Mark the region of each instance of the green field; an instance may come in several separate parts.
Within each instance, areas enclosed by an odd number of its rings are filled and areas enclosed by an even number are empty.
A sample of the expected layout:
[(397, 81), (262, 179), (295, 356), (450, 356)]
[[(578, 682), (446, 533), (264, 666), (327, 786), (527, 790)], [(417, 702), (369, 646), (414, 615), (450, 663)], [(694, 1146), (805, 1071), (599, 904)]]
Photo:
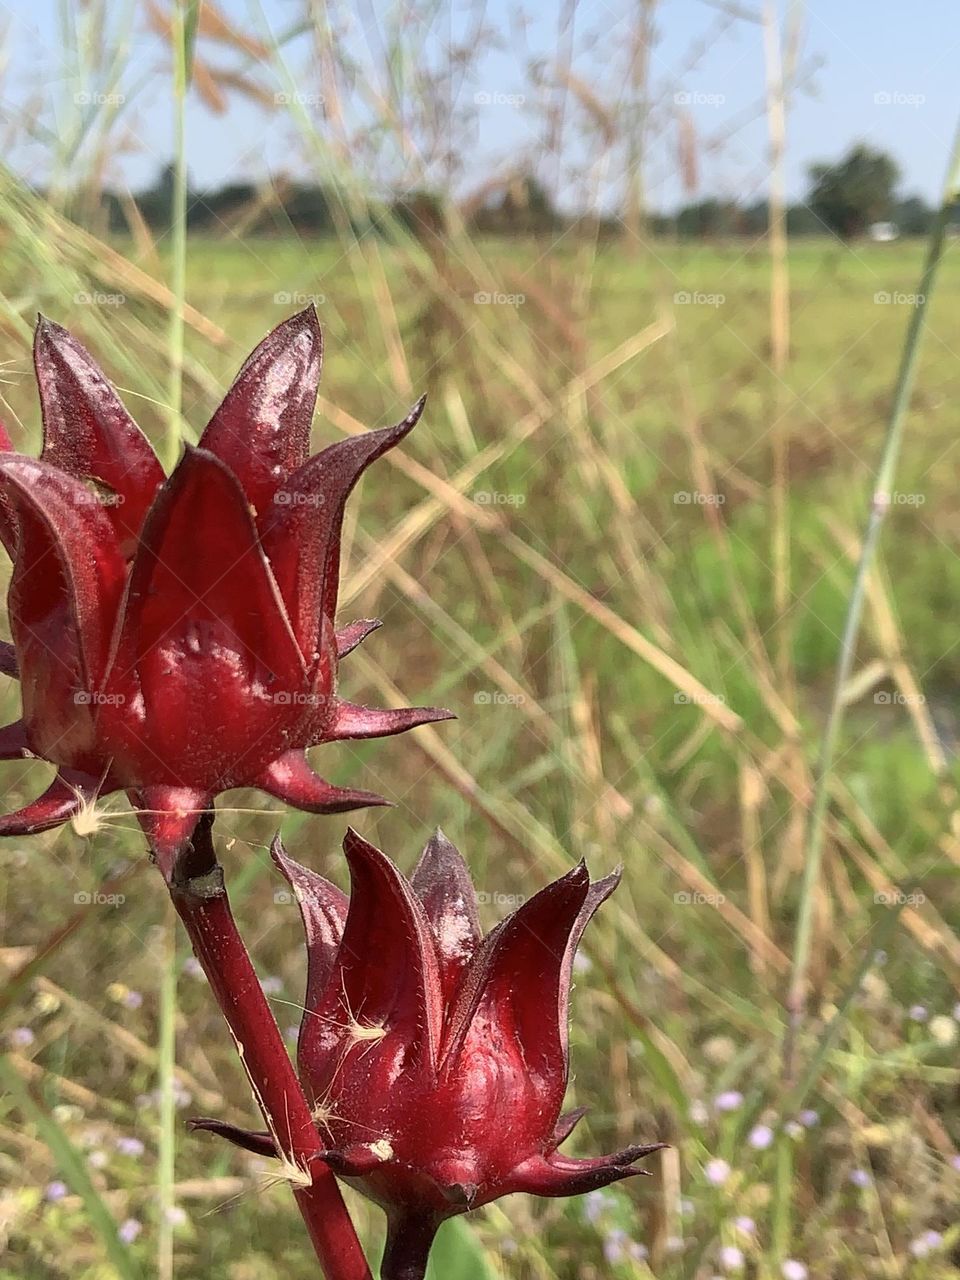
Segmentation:
[[(797, 1050), (810, 1087), (785, 1110), (781, 1049), (811, 775), (923, 246), (797, 242), (789, 252), (791, 349), (781, 377), (770, 368), (770, 266), (767, 245), (592, 244), (571, 236), (557, 244), (454, 239), (440, 252), (402, 239), (194, 241), (189, 248), (184, 418), (198, 434), (249, 347), (283, 317), (316, 299), (327, 343), (315, 448), (354, 428), (395, 422), (422, 390), (430, 393), (425, 419), (401, 451), (377, 463), (350, 509), (341, 618), (381, 616), (386, 626), (343, 665), (343, 689), (356, 702), (449, 705), (459, 720), (393, 740), (318, 749), (314, 763), (335, 783), (381, 790), (397, 808), (356, 814), (355, 825), (408, 870), (436, 824), (461, 847), (487, 900), (485, 923), (584, 856), (596, 876), (623, 862), (625, 882), (588, 932), (573, 1002), (571, 1105), (591, 1107), (573, 1145), (578, 1155), (661, 1138), (673, 1146), (649, 1177), (575, 1201), (510, 1198), (469, 1218), (493, 1275), (510, 1280), (688, 1279), (730, 1272), (775, 1278), (785, 1257), (805, 1262), (816, 1279), (947, 1278), (960, 1266), (960, 940), (960, 798), (956, 789), (960, 506), (957, 502), (960, 278), (957, 241), (948, 246), (926, 337), (878, 569), (873, 575), (834, 780), (813, 948), (811, 1011)], [(113, 1276), (78, 1186), (57, 1163), (56, 1144), (70, 1143), (112, 1215), (144, 1224), (127, 1251), (136, 1275), (154, 1275), (158, 977), (172, 932), (165, 897), (129, 811), (107, 800), (95, 839), (70, 828), (0, 844), (1, 961), (23, 980), (3, 998), (1, 1033), (38, 1113), (7, 1097), (0, 1118), (0, 1277)], [(82, 335), (155, 441), (162, 437), (166, 347), (166, 244), (115, 243), (111, 259), (26, 196), (11, 211), (0, 269), (0, 415), (23, 450), (37, 451), (39, 416), (28, 356), (37, 309)], [(177, 1128), (176, 1274), (186, 1280), (303, 1280), (315, 1274), (288, 1191), (268, 1184), (266, 1164)], [(266, 852), (280, 820), (292, 855), (343, 884), (342, 820), (268, 811), (263, 796), (236, 792), (220, 802), (220, 844), (239, 921), (284, 1028), (296, 1026), (304, 979), (300, 927)], [(177, 934), (180, 1117), (202, 1112), (248, 1125), (255, 1112), (217, 1010)], [(44, 788), (46, 764), (4, 764), (8, 809)], [(353, 1197), (368, 1239), (380, 1232), (380, 1215)], [(107, 882), (121, 905), (76, 905)], [(3, 678), (6, 721), (17, 717), (17, 685)], [(913, 896), (895, 922), (888, 904), (905, 889)]]

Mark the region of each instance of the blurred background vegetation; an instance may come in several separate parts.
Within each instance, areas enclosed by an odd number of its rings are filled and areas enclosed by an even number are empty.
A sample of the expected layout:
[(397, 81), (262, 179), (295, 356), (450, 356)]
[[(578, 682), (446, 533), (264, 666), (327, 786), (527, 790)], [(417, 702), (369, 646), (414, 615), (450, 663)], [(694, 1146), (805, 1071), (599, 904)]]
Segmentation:
[[(250, 346), (286, 315), (314, 302), (324, 325), (326, 356), (314, 445), (398, 419), (422, 390), (431, 398), (418, 431), (371, 472), (347, 517), (342, 617), (381, 616), (386, 627), (342, 667), (343, 688), (356, 701), (449, 705), (460, 720), (395, 740), (320, 749), (316, 765), (335, 782), (381, 790), (397, 808), (355, 815), (355, 825), (408, 869), (437, 823), (458, 843), (474, 871), (488, 925), (583, 854), (596, 876), (623, 862), (624, 884), (590, 929), (575, 981), (571, 1104), (591, 1108), (574, 1146), (583, 1155), (641, 1139), (671, 1142), (648, 1178), (570, 1202), (511, 1198), (474, 1215), (434, 1267), (435, 1275), (540, 1280), (954, 1276), (960, 1263), (960, 868), (957, 421), (960, 266), (950, 239), (907, 422), (904, 457), (867, 603), (828, 810), (798, 1075), (783, 1079), (784, 1002), (796, 932), (813, 769), (906, 324), (915, 299), (933, 197), (915, 195), (884, 148), (846, 135), (842, 108), (800, 183), (788, 179), (790, 113), (816, 86), (820, 57), (800, 7), (642, 1), (616, 12), (551, 6), (549, 41), (532, 50), (518, 12), (429, 4), (166, 5), (159, 0), (90, 0), (37, 15), (43, 65), (58, 72), (23, 89), (24, 61), (4, 63), (5, 162), (0, 168), (0, 416), (24, 452), (40, 445), (29, 345), (37, 310), (76, 330), (157, 443), (171, 414), (170, 353), (182, 384), (182, 435), (195, 440)], [(0, 1104), (0, 1276), (246, 1280), (315, 1275), (291, 1199), (259, 1161), (184, 1131), (190, 1113), (253, 1120), (246, 1084), (214, 1004), (172, 923), (132, 816), (111, 800), (95, 825), (0, 844), (3, 1100)], [(278, 823), (294, 856), (343, 884), (342, 821), (285, 814), (255, 793), (223, 799), (218, 829), (236, 913), (284, 1030), (297, 1026), (304, 977), (300, 926), (266, 854)], [(155, 117), (175, 118), (171, 44), (182, 20), (193, 53), (186, 140), (226, 121), (243, 144), (229, 177), (189, 174), (185, 297), (177, 283), (176, 188), (187, 154), (159, 144)], [(166, 1082), (160, 975), (177, 966), (175, 1118), (157, 1106)], [(494, 161), (474, 144), (489, 110), (524, 115), (530, 138)], [(6, 808), (42, 791), (47, 765), (5, 764)], [(737, 190), (705, 184), (748, 138), (759, 163)], [(703, 69), (722, 40), (738, 42), (726, 83)], [(707, 129), (702, 119), (745, 83), (748, 105)], [(877, 108), (912, 109), (905, 90), (877, 81)], [(517, 81), (489, 72), (505, 47), (516, 53)], [(353, 1197), (366, 1238), (379, 1239), (379, 1215)], [(17, 684), (2, 680), (7, 721), (17, 716)], [(176, 1142), (172, 1184), (157, 1151)], [(931, 60), (943, 37), (928, 18)]]

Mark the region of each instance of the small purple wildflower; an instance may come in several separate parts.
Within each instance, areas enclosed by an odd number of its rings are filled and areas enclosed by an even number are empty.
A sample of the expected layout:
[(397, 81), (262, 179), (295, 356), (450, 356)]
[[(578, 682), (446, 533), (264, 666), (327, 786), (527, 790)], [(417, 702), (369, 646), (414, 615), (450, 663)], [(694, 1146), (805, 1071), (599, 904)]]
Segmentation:
[(624, 1260), (626, 1256), (625, 1244), (627, 1239), (626, 1232), (620, 1229), (613, 1229), (607, 1235), (603, 1244), (603, 1251), (605, 1259), (609, 1264), (614, 1265)]
[(69, 1193), (68, 1186), (62, 1181), (56, 1180), (49, 1183), (46, 1188), (44, 1194), (44, 1198), (50, 1202), (56, 1202), (66, 1197)]
[(142, 1224), (136, 1219), (132, 1218), (128, 1218), (118, 1227), (118, 1238), (125, 1244), (132, 1244), (140, 1234), (142, 1230)]
[(613, 1202), (611, 1196), (602, 1190), (596, 1190), (588, 1193), (584, 1198), (584, 1216), (589, 1223), (595, 1224), (604, 1212)]
[(714, 1104), (716, 1110), (722, 1112), (728, 1112), (736, 1110), (741, 1106), (744, 1100), (742, 1093), (736, 1090), (728, 1090), (722, 1092), (715, 1097)]
[(811, 1128), (816, 1126), (819, 1122), (819, 1114), (816, 1110), (810, 1109), (805, 1109), (800, 1111), (797, 1117), (800, 1123), (806, 1128)]
[(928, 1018), (928, 1011), (926, 1007), (920, 1004), (916, 1004), (911, 1006), (908, 1012), (909, 1018), (913, 1021), (920, 1023), (926, 1022)]
[(765, 1150), (773, 1143), (774, 1137), (774, 1132), (768, 1125), (758, 1124), (751, 1131), (748, 1138), (749, 1145), (755, 1149), (760, 1150)]
[(116, 1149), (120, 1154), (136, 1158), (142, 1156), (145, 1150), (144, 1144), (140, 1139), (130, 1136), (121, 1136), (115, 1143)]
[(871, 1186), (872, 1178), (867, 1170), (860, 1168), (856, 1168), (849, 1173), (849, 1181), (855, 1186), (859, 1188), (865, 1188)]
[(731, 1168), (728, 1162), (720, 1158), (713, 1158), (705, 1165), (705, 1175), (708, 1182), (715, 1186), (720, 1186), (724, 1184), (730, 1176)]
[(32, 1045), (35, 1040), (35, 1036), (33, 1032), (29, 1027), (21, 1026), (11, 1030), (8, 1037), (11, 1047), (16, 1048), (26, 1048)]
[(744, 1255), (741, 1249), (733, 1245), (725, 1245), (720, 1249), (719, 1258), (720, 1264), (723, 1269), (727, 1271), (736, 1271), (741, 1269), (744, 1264)]
[(739, 1216), (734, 1220), (734, 1225), (737, 1230), (746, 1235), (750, 1235), (754, 1234), (756, 1227), (755, 1221), (750, 1216)]
[(942, 1243), (942, 1235), (934, 1230), (927, 1230), (909, 1244), (909, 1251), (914, 1257), (921, 1258), (925, 1257), (939, 1248)]
[(612, 1265), (622, 1262), (628, 1259), (636, 1261), (644, 1261), (648, 1255), (647, 1247), (630, 1239), (625, 1231), (621, 1229), (612, 1229), (607, 1235), (604, 1241), (603, 1250), (606, 1261)]
[(787, 1259), (782, 1263), (781, 1272), (784, 1280), (807, 1280), (808, 1274), (808, 1270), (804, 1263), (794, 1259)]

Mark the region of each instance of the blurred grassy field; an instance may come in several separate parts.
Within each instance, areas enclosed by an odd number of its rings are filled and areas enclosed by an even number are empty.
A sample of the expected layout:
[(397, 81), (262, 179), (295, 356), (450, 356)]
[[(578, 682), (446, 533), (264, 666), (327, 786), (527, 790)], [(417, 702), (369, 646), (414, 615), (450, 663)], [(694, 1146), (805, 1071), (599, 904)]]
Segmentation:
[[(805, 1262), (812, 1277), (950, 1277), (960, 1265), (960, 940), (960, 807), (956, 787), (960, 506), (957, 502), (960, 270), (954, 243), (944, 264), (906, 432), (905, 454), (868, 610), (835, 783), (815, 935), (812, 1016), (799, 1049), (815, 1069), (808, 1096), (785, 1101), (779, 1054), (813, 759), (922, 245), (791, 247), (792, 348), (783, 380), (769, 370), (769, 262), (766, 247), (654, 244), (631, 255), (621, 244), (472, 241), (456, 236), (444, 247), (402, 239), (193, 241), (189, 254), (185, 420), (197, 434), (250, 346), (284, 316), (315, 299), (325, 329), (325, 367), (314, 444), (397, 419), (423, 389), (431, 396), (425, 418), (405, 447), (376, 466), (350, 508), (342, 618), (379, 615), (387, 625), (342, 667), (342, 686), (356, 701), (447, 704), (459, 721), (396, 740), (317, 750), (315, 765), (335, 782), (380, 789), (397, 808), (355, 816), (356, 826), (409, 869), (432, 826), (443, 825), (473, 867), (488, 923), (583, 854), (595, 875), (623, 862), (625, 883), (591, 928), (575, 982), (571, 1104), (591, 1107), (574, 1147), (582, 1155), (639, 1139), (672, 1142), (654, 1174), (595, 1197), (552, 1202), (514, 1197), (471, 1218), (494, 1275), (527, 1280), (779, 1274), (783, 1257)], [(3, 998), (1, 1031), (12, 1062), (116, 1219), (142, 1224), (127, 1250), (132, 1274), (154, 1275), (157, 994), (167, 910), (130, 815), (109, 801), (96, 840), (70, 829), (0, 845), (1, 960), (22, 978)], [(1, 414), (22, 449), (38, 448), (38, 412), (27, 352), (37, 309), (83, 335), (155, 440), (162, 429), (166, 297), (163, 242), (93, 246), (34, 199), (15, 202), (0, 267)], [(231, 1280), (313, 1276), (291, 1200), (254, 1159), (178, 1133), (176, 1275)], [(78, 1188), (59, 1168), (37, 1118), (8, 1096), (0, 1116), (0, 1277), (112, 1276)], [(299, 926), (265, 851), (280, 818), (259, 796), (234, 794), (217, 825), (237, 916), (285, 1027), (295, 1027), (304, 978)], [(178, 1038), (182, 1116), (204, 1112), (247, 1123), (254, 1114), (231, 1044), (181, 942)], [(343, 883), (342, 819), (285, 815), (282, 827), (293, 855)], [(7, 808), (43, 788), (46, 765), (6, 764)], [(912, 896), (892, 930), (889, 904), (908, 881)], [(97, 890), (124, 895), (121, 905), (76, 903)], [(823, 1034), (837, 1006), (846, 1010), (833, 1044)], [(16, 716), (16, 685), (4, 680), (7, 720)], [(789, 1147), (766, 1144), (786, 1124)]]

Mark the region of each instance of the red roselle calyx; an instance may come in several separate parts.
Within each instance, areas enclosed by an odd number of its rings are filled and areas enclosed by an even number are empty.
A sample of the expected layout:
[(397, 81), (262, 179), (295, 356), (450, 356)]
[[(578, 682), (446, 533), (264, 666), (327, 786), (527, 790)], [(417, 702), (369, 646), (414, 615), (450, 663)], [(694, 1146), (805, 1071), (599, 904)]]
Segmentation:
[[(459, 852), (439, 832), (428, 844), (409, 883), (383, 854), (351, 830), (344, 843), (351, 879), (350, 900), (332, 884), (287, 858), (277, 838), (272, 855), (298, 899), (307, 937), (308, 969), (304, 1016), (298, 1042), (298, 1070), (325, 1149), (319, 1159), (386, 1209), (389, 1234), (382, 1275), (390, 1280), (422, 1277), (434, 1232), (444, 1219), (518, 1190), (551, 1197), (582, 1193), (641, 1172), (635, 1162), (666, 1144), (634, 1146), (609, 1156), (578, 1160), (558, 1153), (584, 1111), (560, 1114), (568, 1077), (568, 1004), (573, 957), (587, 922), (620, 881), (618, 873), (592, 884), (583, 863), (533, 897), (484, 938), (480, 932), (474, 888)], [(273, 1139), (207, 1119), (193, 1122), (263, 1154), (273, 1154)]]
[(337, 662), (379, 624), (365, 620), (335, 631), (342, 519), (348, 495), (368, 465), (400, 441), (417, 424), (423, 400), (397, 426), (345, 439), (309, 457), (309, 437), (321, 366), (321, 333), (312, 307), (280, 325), (252, 352), (195, 448), (188, 447), (172, 475), (166, 478), (152, 449), (87, 351), (65, 329), (41, 319), (36, 332), (35, 363), (43, 414), (44, 444), (39, 460), (17, 455), (0, 439), (0, 534), (15, 563), (8, 600), (13, 643), (0, 652), (0, 669), (22, 680), (23, 719), (0, 730), (0, 759), (35, 755), (59, 766), (58, 778), (41, 798), (0, 820), (0, 835), (44, 830), (72, 818), (90, 798), (125, 789), (168, 879), (201, 813), (227, 788), (256, 787), (310, 812), (326, 813), (386, 802), (370, 792), (336, 788), (313, 773), (303, 753), (314, 744), (392, 734), (450, 715), (439, 709), (372, 710), (337, 697)]

